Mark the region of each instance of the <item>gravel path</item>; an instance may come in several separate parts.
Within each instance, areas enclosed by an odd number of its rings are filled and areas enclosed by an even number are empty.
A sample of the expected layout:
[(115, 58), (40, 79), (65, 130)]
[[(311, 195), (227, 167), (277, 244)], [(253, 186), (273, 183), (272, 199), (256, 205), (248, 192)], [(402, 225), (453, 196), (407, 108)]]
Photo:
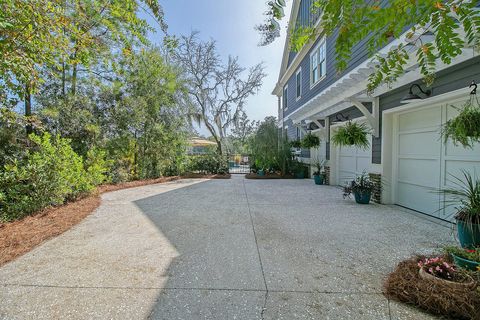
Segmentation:
[(327, 186), (315, 186), (311, 180), (247, 180), (235, 175), (231, 180), (184, 180), (123, 190), (104, 194), (100, 208), (77, 226), (0, 269), (0, 319), (244, 319), (434, 319), (429, 316), (388, 300), (381, 294), (382, 280), (400, 260), (414, 253), (430, 252), (451, 239), (450, 228), (396, 207), (376, 205), (356, 205), (353, 200), (343, 200), (339, 189)]

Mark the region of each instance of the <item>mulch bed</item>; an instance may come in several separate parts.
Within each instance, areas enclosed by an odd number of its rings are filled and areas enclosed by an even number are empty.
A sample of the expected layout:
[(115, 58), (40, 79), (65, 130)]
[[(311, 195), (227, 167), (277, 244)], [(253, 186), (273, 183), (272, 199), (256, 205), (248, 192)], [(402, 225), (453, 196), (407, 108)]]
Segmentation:
[(423, 279), (419, 275), (419, 269), (417, 263), (422, 257), (418, 256), (399, 263), (396, 269), (389, 275), (384, 284), (384, 294), (391, 299), (419, 307), (433, 314), (445, 316), (457, 319), (480, 319), (480, 293), (478, 284), (474, 287), (468, 287), (462, 288), (452, 287), (447, 284), (435, 282)]
[(42, 243), (63, 233), (82, 221), (86, 217), (92, 213), (100, 206), (101, 200), (100, 195), (104, 193), (124, 189), (178, 180), (182, 178), (228, 179), (231, 175), (198, 175), (194, 174), (181, 177), (177, 176), (146, 180), (133, 181), (124, 183), (100, 186), (95, 193), (76, 201), (67, 203), (61, 206), (48, 208), (41, 211), (34, 215), (28, 216), (20, 220), (2, 224), (0, 222), (0, 266), (1, 266), (30, 251), (34, 248)]
[(188, 174), (182, 175), (182, 178), (187, 178), (194, 179), (198, 178), (201, 179), (229, 179), (231, 178), (231, 174), (216, 174), (212, 175), (196, 173), (190, 173)]
[(296, 177), (289, 175), (283, 175), (285, 176), (274, 174), (266, 174), (263, 176), (261, 176), (255, 173), (249, 173), (245, 175), (246, 180), (247, 179), (260, 179), (258, 180), (265, 179), (293, 179)]

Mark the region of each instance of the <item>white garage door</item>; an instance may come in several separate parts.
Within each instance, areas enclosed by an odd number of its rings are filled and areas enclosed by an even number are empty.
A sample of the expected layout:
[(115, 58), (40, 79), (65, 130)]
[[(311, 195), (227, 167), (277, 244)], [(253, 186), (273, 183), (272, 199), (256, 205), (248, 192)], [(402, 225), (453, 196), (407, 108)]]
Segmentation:
[[(337, 172), (337, 183), (340, 185), (344, 185), (355, 179), (355, 177), (361, 174), (365, 171), (368, 173), (371, 166), (372, 154), (371, 144), (370, 147), (366, 149), (362, 149), (354, 147), (339, 147), (337, 150), (337, 165), (338, 163)], [(371, 136), (369, 136), (369, 140), (371, 143)]]
[(439, 190), (452, 185), (453, 176), (461, 177), (461, 170), (465, 169), (471, 172), (480, 174), (480, 145), (472, 150), (454, 146), (451, 142), (444, 144), (441, 135), (441, 124), (455, 115), (456, 111), (453, 107), (445, 105), (436, 106), (399, 114), (396, 120), (397, 124), (397, 131), (396, 152), (393, 159), (397, 159), (396, 166), (396, 204), (447, 220), (452, 220), (454, 208), (442, 211), (444, 199)]

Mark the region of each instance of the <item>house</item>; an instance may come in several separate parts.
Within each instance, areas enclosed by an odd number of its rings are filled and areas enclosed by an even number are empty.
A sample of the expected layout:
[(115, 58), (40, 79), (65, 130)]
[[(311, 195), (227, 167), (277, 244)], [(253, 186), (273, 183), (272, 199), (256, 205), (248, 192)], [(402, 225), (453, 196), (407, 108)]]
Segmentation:
[(197, 137), (193, 137), (188, 141), (187, 150), (187, 154), (190, 155), (200, 155), (209, 153), (217, 147), (217, 145), (215, 142)]
[[(394, 204), (446, 220), (452, 220), (453, 209), (443, 209), (444, 196), (438, 190), (447, 186), (453, 176), (461, 176), (461, 169), (465, 169), (480, 175), (480, 144), (471, 149), (454, 146), (451, 142), (443, 143), (440, 126), (453, 116), (457, 110), (451, 106), (460, 106), (470, 98), (469, 84), (474, 80), (480, 83), (480, 58), (471, 47), (466, 49), (448, 65), (438, 64), (436, 79), (431, 88), (426, 88), (416, 65), (409, 66), (408, 71), (393, 84), (381, 86), (370, 95), (366, 94), (368, 75), (372, 73), (374, 65), (364, 40), (354, 46), (348, 67), (341, 73), (337, 72), (335, 65), (335, 36), (317, 39), (297, 52), (290, 52), (287, 37), (279, 78), (273, 92), (278, 98), (279, 129), (290, 139), (298, 139), (308, 131), (321, 136), (322, 144), (318, 149), (304, 150), (301, 155), (303, 161), (308, 163), (312, 157), (327, 159), (328, 182), (332, 185), (343, 185), (365, 170), (377, 184), (375, 201), (387, 204)], [(370, 147), (366, 150), (350, 147), (338, 147), (330, 143), (330, 138), (337, 128), (346, 124), (348, 120), (368, 123), (372, 133)], [(294, 0), (289, 26), (289, 31), (296, 25), (310, 25), (318, 23), (318, 15), (312, 15), (310, 9), (313, 0)], [(430, 89), (432, 94), (409, 104), (401, 102), (410, 89), (418, 90), (417, 83), (423, 90)], [(378, 52), (386, 52), (394, 46), (408, 41), (405, 35), (393, 40)]]

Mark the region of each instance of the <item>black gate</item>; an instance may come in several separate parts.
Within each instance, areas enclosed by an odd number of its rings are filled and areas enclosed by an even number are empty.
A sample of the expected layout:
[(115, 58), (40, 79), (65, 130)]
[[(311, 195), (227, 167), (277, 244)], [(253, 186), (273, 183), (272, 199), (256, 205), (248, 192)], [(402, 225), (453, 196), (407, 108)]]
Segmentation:
[(248, 155), (238, 154), (230, 154), (228, 158), (229, 173), (234, 174), (245, 174), (250, 173), (250, 159)]

